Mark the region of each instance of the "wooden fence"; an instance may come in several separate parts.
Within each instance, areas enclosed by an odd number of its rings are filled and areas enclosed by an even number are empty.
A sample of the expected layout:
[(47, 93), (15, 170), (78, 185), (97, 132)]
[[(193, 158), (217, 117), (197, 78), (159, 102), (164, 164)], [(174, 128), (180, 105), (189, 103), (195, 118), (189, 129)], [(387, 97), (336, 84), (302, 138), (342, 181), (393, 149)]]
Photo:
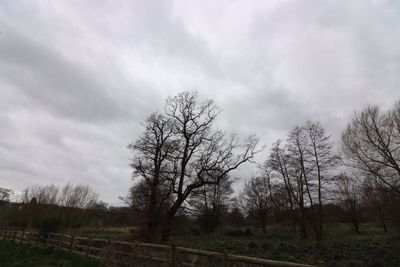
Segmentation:
[(267, 266), (274, 267), (311, 267), (311, 265), (269, 260), (207, 251), (186, 248), (167, 245), (151, 244), (135, 242), (127, 242), (108, 239), (99, 239), (83, 237), (58, 233), (39, 234), (38, 232), (14, 230), (0, 230), (0, 239), (5, 240), (12, 240), (19, 243), (29, 243), (44, 246), (53, 246), (64, 250), (73, 253), (102, 262), (104, 266), (129, 267), (216, 267), (263, 267)]

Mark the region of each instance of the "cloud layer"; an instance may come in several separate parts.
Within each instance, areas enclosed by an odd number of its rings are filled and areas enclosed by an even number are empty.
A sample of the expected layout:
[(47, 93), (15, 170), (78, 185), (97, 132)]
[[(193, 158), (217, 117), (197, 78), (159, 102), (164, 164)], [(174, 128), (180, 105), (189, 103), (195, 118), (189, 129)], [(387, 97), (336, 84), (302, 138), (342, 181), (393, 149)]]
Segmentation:
[[(205, 97), (213, 98), (223, 110), (218, 122), (218, 127), (244, 135), (257, 133), (267, 146), (277, 139), (284, 137), (287, 131), (308, 119), (320, 120), (336, 140), (355, 109), (359, 109), (369, 103), (388, 107), (400, 98), (400, 8), (398, 1), (331, 1), (327, 0), (275, 1), (104, 1), (41, 1), (30, 2), (9, 0), (0, 2), (0, 186), (21, 190), (27, 185), (53, 183), (60, 185), (70, 181), (90, 184), (100, 195), (102, 199), (112, 204), (118, 204), (118, 196), (124, 195), (131, 182), (129, 164), (130, 153), (125, 146), (134, 140), (142, 130), (140, 124), (148, 113), (162, 108), (165, 97), (186, 89), (197, 90)], [(241, 182), (256, 172), (254, 166), (247, 166), (237, 173)]]

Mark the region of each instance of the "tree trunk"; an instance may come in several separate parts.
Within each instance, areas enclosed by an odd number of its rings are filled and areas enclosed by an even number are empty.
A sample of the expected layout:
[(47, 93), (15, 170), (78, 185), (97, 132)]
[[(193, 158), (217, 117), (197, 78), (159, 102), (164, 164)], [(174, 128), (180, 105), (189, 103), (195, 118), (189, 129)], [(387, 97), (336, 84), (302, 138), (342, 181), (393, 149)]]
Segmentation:
[(300, 239), (302, 240), (307, 239), (307, 233), (305, 219), (304, 208), (302, 207), (300, 207), (300, 217), (299, 215), (300, 223)]
[(356, 234), (360, 234), (358, 218), (357, 213), (356, 207), (355, 205), (351, 207), (352, 211), (351, 209), (351, 219), (354, 229), (356, 233)]
[(182, 198), (177, 199), (171, 208), (166, 212), (165, 217), (161, 231), (161, 241), (163, 242), (167, 242), (169, 239), (170, 233), (172, 229), (174, 219), (177, 212), (184, 200), (184, 198), (180, 197)]
[(322, 232), (319, 226), (315, 226), (315, 240), (317, 241), (321, 241), (322, 239)]
[(262, 226), (263, 234), (266, 234), (266, 223), (265, 219), (262, 219)]
[(163, 243), (168, 242), (170, 235), (172, 227), (175, 214), (167, 213), (166, 216), (165, 221), (162, 228), (161, 235), (161, 242)]
[(354, 229), (357, 234), (360, 234), (359, 225), (358, 220), (355, 218), (353, 221), (353, 223)]
[(385, 220), (384, 219), (381, 208), (379, 207), (377, 207), (379, 218), (381, 222), (381, 224), (385, 232), (389, 232), (388, 231)]

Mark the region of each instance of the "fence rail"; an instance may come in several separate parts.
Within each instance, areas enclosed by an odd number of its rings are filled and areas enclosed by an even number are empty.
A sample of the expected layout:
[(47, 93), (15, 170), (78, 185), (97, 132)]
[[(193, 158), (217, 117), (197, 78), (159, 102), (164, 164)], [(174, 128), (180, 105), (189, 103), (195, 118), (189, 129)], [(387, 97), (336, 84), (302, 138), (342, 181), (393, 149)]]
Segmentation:
[(20, 230), (0, 230), (0, 240), (12, 240), (18, 243), (29, 243), (44, 246), (53, 246), (64, 250), (73, 253), (100, 261), (106, 266), (137, 267), (224, 267), (311, 267), (312, 265), (270, 260), (207, 251), (167, 245), (151, 244), (135, 242), (129, 242), (107, 239), (94, 239), (90, 238), (58, 233), (53, 233), (41, 234), (37, 232)]

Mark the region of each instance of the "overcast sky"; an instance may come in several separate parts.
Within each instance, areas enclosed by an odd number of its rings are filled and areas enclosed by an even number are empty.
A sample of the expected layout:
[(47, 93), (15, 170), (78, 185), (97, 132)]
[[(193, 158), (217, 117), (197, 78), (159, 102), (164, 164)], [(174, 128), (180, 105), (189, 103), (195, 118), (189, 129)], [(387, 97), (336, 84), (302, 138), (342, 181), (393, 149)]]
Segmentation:
[[(90, 184), (100, 195), (101, 199), (114, 205), (119, 204), (118, 196), (125, 195), (132, 182), (127, 144), (134, 141), (142, 129), (140, 125), (148, 113), (161, 109), (167, 96), (186, 90), (196, 90), (204, 97), (213, 98), (223, 111), (218, 120), (218, 127), (244, 136), (256, 132), (269, 149), (275, 139), (284, 137), (291, 128), (309, 119), (320, 120), (336, 141), (354, 111), (369, 103), (389, 107), (400, 97), (400, 1), (339, 0), (194, 1), (138, 1), (31, 1), (1, 0), (0, 7), (0, 186), (20, 191), (28, 185), (53, 183), (61, 186), (68, 181)], [(245, 166), (238, 175), (240, 179), (236, 187), (256, 172), (254, 166)]]

